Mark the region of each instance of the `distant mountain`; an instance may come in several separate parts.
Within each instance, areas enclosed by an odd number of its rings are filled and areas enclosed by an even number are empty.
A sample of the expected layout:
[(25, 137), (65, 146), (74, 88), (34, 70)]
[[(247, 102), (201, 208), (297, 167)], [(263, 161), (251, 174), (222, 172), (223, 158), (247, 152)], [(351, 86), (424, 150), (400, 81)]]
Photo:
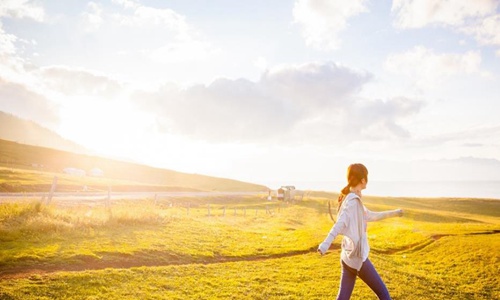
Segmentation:
[(3, 139), (29, 145), (39, 146), (78, 153), (90, 153), (86, 148), (71, 141), (65, 139), (56, 133), (33, 122), (28, 120), (22, 119), (13, 115), (0, 111), (0, 139)]

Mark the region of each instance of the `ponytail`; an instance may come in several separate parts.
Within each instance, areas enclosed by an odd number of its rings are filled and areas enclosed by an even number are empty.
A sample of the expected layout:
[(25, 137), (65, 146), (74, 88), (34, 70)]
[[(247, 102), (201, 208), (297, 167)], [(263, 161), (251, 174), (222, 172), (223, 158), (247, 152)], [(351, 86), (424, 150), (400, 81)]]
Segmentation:
[(348, 184), (342, 189), (340, 195), (339, 193), (338, 202), (338, 207), (337, 211), (339, 211), (341, 206), (344, 199), (350, 191), (350, 184)]
[(338, 198), (338, 211), (340, 210), (342, 203), (346, 196), (350, 193), (350, 189), (351, 187), (355, 187), (363, 179), (369, 180), (368, 179), (368, 171), (367, 169), (364, 165), (360, 164), (352, 164), (348, 167), (347, 174), (347, 178), (348, 184), (342, 189)]

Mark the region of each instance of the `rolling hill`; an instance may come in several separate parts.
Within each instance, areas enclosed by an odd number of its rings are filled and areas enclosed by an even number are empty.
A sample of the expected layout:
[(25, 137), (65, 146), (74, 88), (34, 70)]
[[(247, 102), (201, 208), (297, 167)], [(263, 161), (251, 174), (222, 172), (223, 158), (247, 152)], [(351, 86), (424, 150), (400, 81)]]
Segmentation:
[[(113, 185), (113, 190), (140, 191), (156, 191), (160, 190), (177, 191), (193, 190), (208, 191), (267, 191), (265, 186), (230, 179), (213, 177), (202, 175), (185, 173), (99, 157), (74, 153), (42, 147), (22, 144), (0, 139), (0, 191), (8, 192), (31, 191), (47, 191), (51, 183), (54, 174), (60, 174), (71, 186), (67, 190), (79, 186), (90, 184), (102, 187)], [(96, 177), (67, 175), (63, 171), (68, 168), (82, 170), (89, 174), (90, 170), (97, 169), (102, 170), (103, 176)]]
[(7, 113), (0, 111), (0, 139), (18, 142), (24, 144), (45, 147), (79, 153), (90, 153), (87, 149), (80, 145), (69, 140), (65, 139), (56, 133), (32, 121), (23, 119)]

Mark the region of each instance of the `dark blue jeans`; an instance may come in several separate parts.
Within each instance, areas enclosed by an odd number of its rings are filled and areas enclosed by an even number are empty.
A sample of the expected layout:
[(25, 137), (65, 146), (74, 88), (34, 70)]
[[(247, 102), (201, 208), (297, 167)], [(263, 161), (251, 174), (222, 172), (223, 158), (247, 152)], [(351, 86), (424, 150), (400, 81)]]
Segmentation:
[(384, 300), (391, 300), (389, 293), (384, 283), (377, 272), (372, 264), (368, 258), (363, 264), (359, 272), (358, 270), (352, 268), (347, 265), (342, 261), (342, 272), (341, 277), (340, 288), (339, 292), (337, 296), (337, 300), (346, 300), (350, 299), (355, 283), (357, 276), (358, 276), (375, 292), (379, 299)]

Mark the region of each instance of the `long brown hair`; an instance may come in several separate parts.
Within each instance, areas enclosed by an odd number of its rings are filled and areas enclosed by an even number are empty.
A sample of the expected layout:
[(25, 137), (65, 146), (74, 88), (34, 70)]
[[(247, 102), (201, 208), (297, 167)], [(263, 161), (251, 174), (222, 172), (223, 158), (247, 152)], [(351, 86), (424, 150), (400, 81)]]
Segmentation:
[(347, 185), (342, 189), (340, 194), (338, 198), (338, 211), (339, 211), (343, 201), (347, 194), (349, 194), (351, 187), (354, 187), (360, 183), (364, 179), (368, 182), (368, 170), (363, 164), (357, 163), (356, 164), (352, 164), (348, 166), (347, 173)]

